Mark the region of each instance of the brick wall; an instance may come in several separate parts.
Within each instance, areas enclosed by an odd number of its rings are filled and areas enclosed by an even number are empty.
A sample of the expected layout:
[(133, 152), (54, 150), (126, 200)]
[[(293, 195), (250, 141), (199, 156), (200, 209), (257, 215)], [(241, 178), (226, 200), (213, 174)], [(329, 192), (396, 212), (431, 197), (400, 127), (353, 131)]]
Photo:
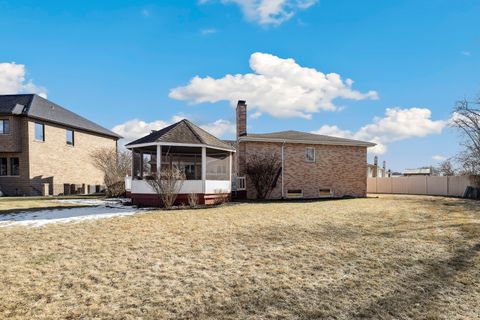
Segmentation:
[(4, 157), (8, 159), (7, 161), (8, 171), (10, 174), (10, 158), (15, 157), (19, 158), (19, 164), (20, 176), (0, 176), (0, 191), (7, 195), (20, 195), (29, 194), (31, 190), (29, 186), (29, 176), (28, 153), (28, 140), (27, 119), (24, 117), (11, 117), (11, 137), (9, 137), (11, 142), (16, 142), (11, 151), (15, 150), (17, 152), (0, 152), (0, 157)]
[(66, 144), (66, 127), (44, 122), (45, 126), (45, 142), (35, 141), (34, 126), (36, 121), (28, 120), (29, 152), (29, 168), (31, 183), (36, 184), (47, 182), (56, 185), (54, 193), (59, 193), (63, 192), (63, 184), (90, 185), (103, 185), (103, 173), (93, 166), (90, 154), (94, 149), (103, 147), (116, 148), (116, 141), (115, 139), (93, 134), (86, 132), (74, 130), (74, 146)]
[[(286, 195), (287, 189), (302, 189), (305, 198), (314, 198), (318, 197), (320, 188), (331, 188), (336, 196), (349, 196), (362, 197), (366, 196), (367, 169), (366, 148), (364, 147), (319, 145), (297, 144), (290, 144), (286, 143), (284, 147), (284, 191)], [(238, 151), (245, 150), (244, 154), (246, 159), (252, 154), (268, 152), (275, 152), (281, 157), (281, 143), (254, 142), (241, 142)], [(305, 161), (305, 148), (309, 147), (314, 148), (316, 153), (315, 162), (311, 163)], [(281, 177), (271, 194), (271, 198), (281, 198)], [(247, 198), (254, 198), (255, 191), (247, 176)], [(243, 155), (239, 151), (238, 158), (240, 167), (239, 170), (239, 176), (245, 171), (241, 164)]]
[(10, 124), (10, 134), (0, 134), (0, 152), (21, 152), (22, 145), (21, 138), (22, 118), (18, 117), (6, 116), (0, 116), (0, 120), (9, 120)]

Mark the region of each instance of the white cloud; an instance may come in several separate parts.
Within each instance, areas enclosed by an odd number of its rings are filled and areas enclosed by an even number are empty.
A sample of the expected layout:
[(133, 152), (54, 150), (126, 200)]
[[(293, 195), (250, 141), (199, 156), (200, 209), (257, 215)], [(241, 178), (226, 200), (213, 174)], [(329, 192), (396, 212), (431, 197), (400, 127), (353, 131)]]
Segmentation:
[(218, 30), (214, 28), (204, 28), (206, 29), (201, 29), (200, 32), (202, 35), (208, 35), (213, 34), (218, 32)]
[(25, 65), (13, 63), (0, 63), (0, 94), (34, 93), (38, 94), (41, 96), (47, 98), (47, 92), (45, 88), (36, 85), (30, 80), (26, 80), (26, 70)]
[[(298, 11), (307, 9), (319, 1), (317, 0), (220, 0), (221, 3), (226, 4), (232, 3), (238, 5), (241, 9), (247, 20), (263, 25), (279, 25), (293, 17)], [(214, 2), (214, 0), (200, 0), (199, 3), (204, 4), (210, 2)]]
[(181, 100), (189, 100), (195, 103), (202, 103), (206, 102), (213, 103), (224, 100), (229, 101), (234, 107), (239, 99), (247, 100), (250, 110), (255, 110), (262, 113), (267, 113), (277, 117), (301, 117), (310, 119), (312, 114), (321, 110), (335, 110), (339, 108), (333, 104), (333, 100), (338, 98), (354, 100), (373, 99), (378, 99), (378, 94), (374, 91), (363, 93), (352, 89), (353, 79), (342, 80), (339, 74), (333, 73), (325, 74), (312, 68), (302, 67), (292, 59), (283, 59), (273, 55), (258, 52), (251, 55), (249, 63), (251, 68), (255, 73), (239, 74), (234, 75), (228, 74), (218, 80), (208, 76), (204, 78), (197, 76), (191, 79), (188, 85), (171, 89), (169, 96), (174, 99)]
[(461, 54), (465, 56), (471, 56), (471, 52), (469, 51), (462, 51)]
[(149, 17), (150, 15), (150, 11), (147, 9), (143, 9), (141, 12), (141, 14), (145, 17)]
[(112, 128), (112, 131), (124, 137), (125, 142), (127, 143), (142, 137), (148, 134), (153, 130), (158, 130), (172, 123), (161, 120), (158, 120), (150, 122), (146, 122), (142, 120), (138, 119), (133, 119), (127, 121)]
[(202, 128), (213, 135), (220, 138), (226, 135), (231, 134), (235, 134), (236, 130), (235, 124), (227, 120), (220, 119), (216, 121), (215, 122), (199, 126)]
[(354, 132), (347, 130), (343, 130), (335, 126), (324, 125), (318, 130), (312, 132), (314, 133), (368, 141), (378, 143), (375, 147), (368, 150), (375, 154), (384, 154), (387, 150), (387, 144), (393, 142), (407, 139), (415, 137), (422, 137), (433, 134), (440, 134), (449, 121), (431, 119), (431, 111), (426, 108), (412, 108), (408, 109), (392, 108), (387, 108), (386, 113), (384, 117), (375, 117), (372, 123), (361, 127), (358, 131)]
[[(129, 120), (112, 128), (112, 131), (124, 137), (124, 143), (127, 143), (147, 135), (151, 133), (154, 130), (158, 130), (177, 122), (185, 118), (183, 115), (174, 115), (171, 119), (166, 121), (162, 120), (156, 120), (149, 123), (139, 119), (135, 119)], [(220, 119), (210, 123), (199, 126), (208, 132), (219, 138), (223, 137), (223, 136), (235, 133), (235, 124), (234, 124), (227, 120)]]
[(442, 155), (435, 155), (431, 158), (434, 160), (438, 162), (444, 161), (448, 158)]

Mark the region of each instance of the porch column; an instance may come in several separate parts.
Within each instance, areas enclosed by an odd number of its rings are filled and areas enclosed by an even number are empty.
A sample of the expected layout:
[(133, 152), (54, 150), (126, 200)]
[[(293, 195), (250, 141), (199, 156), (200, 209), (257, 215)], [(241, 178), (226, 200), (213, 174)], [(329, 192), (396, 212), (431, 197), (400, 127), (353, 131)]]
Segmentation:
[(131, 153), (132, 158), (131, 167), (131, 175), (133, 181), (134, 174), (135, 158), (135, 150), (136, 149), (132, 148)]
[(140, 177), (143, 181), (144, 173), (144, 156), (143, 152), (140, 152)]
[(202, 193), (205, 193), (206, 186), (206, 167), (207, 163), (206, 151), (206, 147), (202, 147), (202, 155), (201, 168), (202, 168), (201, 172), (202, 184)]
[(157, 150), (156, 163), (157, 173), (157, 177), (160, 177), (161, 169), (161, 145), (157, 145)]

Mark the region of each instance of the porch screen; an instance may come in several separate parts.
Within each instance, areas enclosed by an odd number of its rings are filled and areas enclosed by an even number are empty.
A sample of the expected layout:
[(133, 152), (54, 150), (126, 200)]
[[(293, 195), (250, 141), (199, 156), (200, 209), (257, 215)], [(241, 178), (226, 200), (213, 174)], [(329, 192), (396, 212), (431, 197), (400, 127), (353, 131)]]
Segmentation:
[(161, 166), (162, 170), (171, 168), (171, 166), (178, 169), (184, 173), (186, 180), (201, 180), (201, 154), (175, 153), (163, 154), (161, 159), (162, 163)]
[(230, 180), (230, 158), (229, 153), (217, 150), (207, 149), (207, 156), (206, 179), (209, 180)]

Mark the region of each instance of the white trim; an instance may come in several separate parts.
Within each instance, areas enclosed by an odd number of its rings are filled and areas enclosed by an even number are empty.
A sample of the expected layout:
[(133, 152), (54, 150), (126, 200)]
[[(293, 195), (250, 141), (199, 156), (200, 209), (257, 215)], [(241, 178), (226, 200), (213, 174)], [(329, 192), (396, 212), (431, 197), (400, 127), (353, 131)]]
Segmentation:
[(307, 144), (331, 145), (348, 146), (371, 147), (377, 146), (374, 143), (358, 141), (358, 142), (354, 141), (350, 142), (351, 141), (325, 141), (303, 140), (296, 140), (269, 138), (260, 138), (244, 136), (245, 137), (239, 137), (238, 142), (273, 142), (284, 143)]
[(155, 142), (151, 143), (143, 143), (131, 145), (126, 146), (127, 149), (137, 148), (149, 146), (158, 146), (156, 145), (164, 146), (174, 146), (195, 147), (204, 147), (212, 149), (221, 150), (225, 151), (236, 152), (236, 150), (235, 149), (231, 149), (219, 147), (217, 147), (205, 144), (197, 144), (177, 143), (162, 143)]
[(160, 177), (161, 169), (161, 146), (159, 145), (157, 145), (156, 156), (156, 163), (157, 177)]
[[(305, 150), (305, 162), (310, 163), (315, 163), (316, 161), (316, 149), (313, 147), (306, 147)], [(308, 157), (308, 152), (309, 148), (311, 150), (313, 150), (313, 160), (309, 160)]]
[(202, 147), (201, 152), (202, 150), (201, 159), (201, 171), (202, 189), (202, 193), (205, 193), (206, 187), (206, 182), (205, 184), (206, 178), (206, 174), (207, 170), (206, 169), (207, 165), (206, 148), (207, 147)]

